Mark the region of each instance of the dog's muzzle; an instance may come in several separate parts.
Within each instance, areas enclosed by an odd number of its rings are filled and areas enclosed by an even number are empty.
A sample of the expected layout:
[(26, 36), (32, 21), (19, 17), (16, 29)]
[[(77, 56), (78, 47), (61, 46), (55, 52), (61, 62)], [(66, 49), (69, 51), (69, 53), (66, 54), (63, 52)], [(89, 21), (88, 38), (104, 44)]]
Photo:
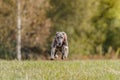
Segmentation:
[(57, 46), (60, 47), (62, 46), (62, 43), (58, 43)]

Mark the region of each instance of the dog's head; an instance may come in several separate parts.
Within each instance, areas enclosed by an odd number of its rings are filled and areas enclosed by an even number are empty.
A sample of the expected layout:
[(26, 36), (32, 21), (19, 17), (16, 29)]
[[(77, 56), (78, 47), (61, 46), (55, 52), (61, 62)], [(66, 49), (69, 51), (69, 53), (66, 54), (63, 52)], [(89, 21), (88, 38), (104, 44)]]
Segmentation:
[(55, 41), (56, 39), (56, 44), (59, 48), (60, 47), (62, 46), (64, 41), (65, 41), (65, 32), (57, 32), (56, 34)]

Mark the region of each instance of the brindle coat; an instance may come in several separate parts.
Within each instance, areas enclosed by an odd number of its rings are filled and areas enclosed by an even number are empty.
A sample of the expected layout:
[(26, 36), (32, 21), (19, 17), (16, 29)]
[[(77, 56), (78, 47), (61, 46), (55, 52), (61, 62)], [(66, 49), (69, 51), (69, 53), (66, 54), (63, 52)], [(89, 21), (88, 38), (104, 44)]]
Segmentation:
[(67, 36), (65, 32), (57, 32), (51, 46), (51, 60), (53, 60), (53, 59), (58, 57), (56, 53), (58, 52), (56, 51), (60, 51), (62, 53), (62, 57), (60, 58), (64, 59), (67, 58), (68, 54), (68, 43)]

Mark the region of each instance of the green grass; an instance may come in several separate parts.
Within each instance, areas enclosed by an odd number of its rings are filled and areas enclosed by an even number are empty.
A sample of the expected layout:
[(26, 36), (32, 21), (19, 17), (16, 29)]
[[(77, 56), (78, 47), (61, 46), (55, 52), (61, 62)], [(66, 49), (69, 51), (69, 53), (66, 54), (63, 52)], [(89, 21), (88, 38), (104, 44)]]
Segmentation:
[(120, 61), (118, 60), (90, 60), (72, 61), (24, 61), (20, 62), (16, 61), (6, 61), (0, 60), (0, 80), (120, 80)]

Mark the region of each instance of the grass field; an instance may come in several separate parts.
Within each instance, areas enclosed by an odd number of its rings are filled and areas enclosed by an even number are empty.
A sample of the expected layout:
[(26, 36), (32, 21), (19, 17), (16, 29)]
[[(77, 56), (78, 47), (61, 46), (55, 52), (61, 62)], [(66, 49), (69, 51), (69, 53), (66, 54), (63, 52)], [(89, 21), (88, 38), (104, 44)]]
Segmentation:
[(0, 80), (120, 80), (120, 61), (118, 60), (90, 60), (72, 61), (24, 61), (20, 62), (16, 61), (6, 61), (0, 60)]

